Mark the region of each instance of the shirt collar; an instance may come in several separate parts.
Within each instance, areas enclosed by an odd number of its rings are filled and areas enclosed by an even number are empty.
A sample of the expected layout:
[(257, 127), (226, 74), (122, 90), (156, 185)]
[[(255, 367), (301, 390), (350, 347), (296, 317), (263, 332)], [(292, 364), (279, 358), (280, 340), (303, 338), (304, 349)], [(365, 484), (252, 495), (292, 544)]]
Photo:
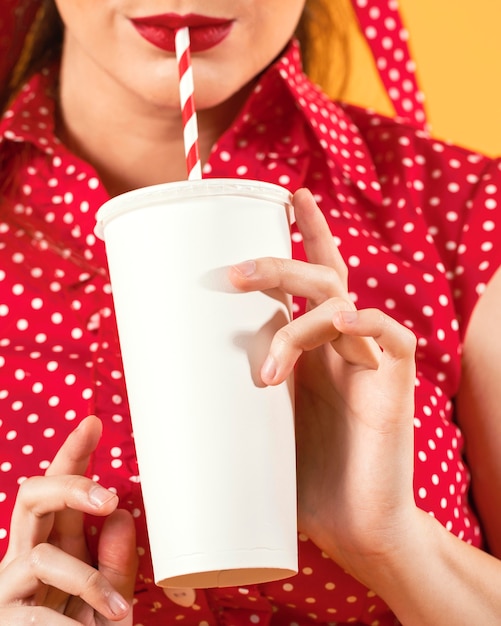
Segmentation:
[[(252, 96), (235, 123), (234, 130), (245, 126), (249, 111), (267, 107), (272, 94), (276, 92), (278, 82), (283, 86), (325, 155), (326, 163), (333, 179), (340, 178), (347, 184), (355, 187), (372, 202), (381, 203), (381, 191), (374, 164), (367, 146), (360, 132), (341, 105), (332, 101), (303, 74), (298, 42), (293, 41), (278, 60), (263, 74)], [(43, 152), (51, 155), (64, 148), (55, 133), (55, 106), (53, 72), (44, 70), (29, 81), (15, 100), (0, 122), (0, 142), (29, 142)]]
[[(322, 155), (332, 181), (356, 189), (373, 203), (380, 204), (382, 200), (381, 189), (373, 159), (361, 132), (353, 122), (342, 104), (330, 100), (303, 72), (299, 47), (297, 41), (292, 41), (278, 60), (265, 71), (257, 83), (254, 90), (231, 128), (217, 145), (216, 149), (237, 144), (241, 136), (245, 143), (249, 135), (257, 141), (256, 136), (260, 134), (260, 127), (270, 130), (263, 142), (277, 151), (275, 156), (282, 156), (282, 162), (289, 162), (287, 156), (297, 158), (301, 155), (304, 167), (308, 154), (287, 154), (287, 147), (273, 142), (282, 126), (287, 127), (289, 134), (298, 138), (297, 145)], [(302, 184), (299, 171), (291, 172), (291, 182)], [(259, 167), (253, 174), (259, 173)]]
[(377, 203), (381, 202), (381, 188), (377, 177), (375, 165), (367, 145), (360, 131), (340, 104), (329, 99), (318, 86), (314, 85), (304, 73), (302, 69), (299, 44), (294, 40), (280, 58), (270, 69), (270, 74), (282, 81), (295, 101), (296, 105), (311, 129), (326, 157), (326, 162), (333, 178), (341, 176), (345, 183), (353, 185), (372, 201)]

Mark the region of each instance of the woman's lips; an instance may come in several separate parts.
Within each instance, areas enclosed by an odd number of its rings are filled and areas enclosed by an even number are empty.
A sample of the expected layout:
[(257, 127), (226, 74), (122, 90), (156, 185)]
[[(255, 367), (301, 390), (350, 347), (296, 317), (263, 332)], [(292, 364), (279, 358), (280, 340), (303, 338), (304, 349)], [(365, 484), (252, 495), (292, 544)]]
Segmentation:
[(193, 14), (183, 15), (170, 13), (159, 15), (137, 18), (131, 18), (131, 22), (139, 34), (150, 43), (163, 50), (170, 52), (175, 52), (175, 31), (183, 27), (189, 27), (190, 33), (190, 48), (192, 52), (199, 52), (210, 49), (224, 40), (229, 33), (233, 25), (233, 20), (223, 19)]

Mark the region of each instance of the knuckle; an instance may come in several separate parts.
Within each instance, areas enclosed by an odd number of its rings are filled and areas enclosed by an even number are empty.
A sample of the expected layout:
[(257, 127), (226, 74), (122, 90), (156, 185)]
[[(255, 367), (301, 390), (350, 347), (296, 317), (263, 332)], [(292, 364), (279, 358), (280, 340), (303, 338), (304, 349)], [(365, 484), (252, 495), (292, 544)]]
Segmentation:
[(105, 579), (100, 572), (96, 569), (90, 567), (87, 577), (83, 583), (82, 588), (82, 595), (85, 595), (97, 589), (101, 589), (103, 587), (103, 583)]
[(36, 503), (42, 493), (41, 485), (44, 481), (44, 477), (40, 476), (33, 476), (25, 479), (19, 487), (17, 499), (25, 508), (29, 509), (35, 506)]
[(413, 358), (417, 347), (417, 338), (413, 331), (381, 311), (378, 311), (380, 329), (382, 333), (389, 332), (397, 341), (399, 346), (398, 351), (402, 358)]
[(325, 304), (326, 307), (329, 307), (329, 311), (332, 313), (349, 310), (350, 311), (355, 310), (355, 306), (351, 300), (337, 296), (330, 298)]
[(324, 298), (331, 298), (335, 294), (341, 294), (345, 293), (345, 282), (343, 276), (334, 268), (326, 266), (322, 266), (323, 277), (320, 289)]
[(284, 259), (276, 257), (269, 257), (268, 260), (271, 266), (273, 272), (279, 279), (286, 273), (287, 269), (286, 263)]
[(28, 557), (28, 565), (32, 571), (37, 572), (45, 565), (53, 556), (54, 547), (50, 544), (46, 543), (39, 543), (30, 550)]
[(89, 479), (79, 475), (67, 475), (64, 480), (63, 485), (63, 489), (66, 495), (70, 496), (76, 492), (83, 491), (87, 491), (89, 488)]
[(404, 326), (401, 326), (402, 334), (402, 345), (405, 351), (410, 355), (414, 355), (417, 347), (417, 338), (413, 331), (408, 328)]
[[(63, 499), (66, 503), (75, 499), (75, 494), (88, 491), (90, 479), (77, 475), (69, 475), (56, 480), (53, 477), (49, 478), (42, 476), (35, 476), (25, 479), (21, 484), (18, 491), (17, 500), (26, 511), (39, 518), (44, 517), (48, 512), (48, 505), (49, 501)], [(47, 481), (52, 481), (49, 492)]]
[(295, 325), (291, 323), (280, 328), (276, 333), (274, 337), (273, 343), (285, 346), (296, 345), (298, 342), (298, 338)]
[(339, 276), (336, 271), (332, 268), (327, 266), (321, 266), (323, 275), (323, 281), (324, 291), (328, 294), (332, 294), (332, 286), (337, 291), (339, 287), (340, 281)]

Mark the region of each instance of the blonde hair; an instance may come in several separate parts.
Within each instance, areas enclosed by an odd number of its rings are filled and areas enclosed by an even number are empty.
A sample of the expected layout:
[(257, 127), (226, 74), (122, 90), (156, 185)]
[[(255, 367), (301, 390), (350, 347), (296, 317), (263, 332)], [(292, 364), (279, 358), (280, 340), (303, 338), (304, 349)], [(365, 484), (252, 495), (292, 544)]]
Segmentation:
[(296, 31), (296, 35), (301, 45), (304, 70), (313, 82), (318, 83), (332, 98), (341, 96), (348, 80), (350, 67), (349, 42), (350, 26), (353, 19), (353, 12), (351, 6), (351, 0), (307, 0), (304, 10)]

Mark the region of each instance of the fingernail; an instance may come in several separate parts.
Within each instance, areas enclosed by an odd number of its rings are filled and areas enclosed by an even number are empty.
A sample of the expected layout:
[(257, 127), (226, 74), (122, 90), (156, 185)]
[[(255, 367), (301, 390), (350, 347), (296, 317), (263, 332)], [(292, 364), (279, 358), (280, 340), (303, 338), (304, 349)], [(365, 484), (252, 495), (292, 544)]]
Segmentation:
[(347, 324), (354, 323), (358, 318), (358, 311), (343, 310), (341, 311), (337, 311), (334, 316), (338, 320)]
[(275, 361), (271, 355), (268, 355), (262, 367), (261, 372), (261, 376), (264, 382), (268, 381), (269, 382), (273, 381), (277, 373), (277, 369)]
[(123, 613), (129, 609), (129, 605), (121, 595), (117, 591), (112, 591), (108, 598), (108, 605), (112, 613), (116, 615)]
[(106, 503), (117, 497), (114, 493), (96, 484), (96, 485), (91, 488), (88, 495), (89, 500), (93, 506), (97, 507), (101, 507)]
[(256, 264), (254, 260), (250, 260), (235, 265), (233, 266), (238, 272), (247, 277), (251, 276), (255, 272), (256, 268)]

